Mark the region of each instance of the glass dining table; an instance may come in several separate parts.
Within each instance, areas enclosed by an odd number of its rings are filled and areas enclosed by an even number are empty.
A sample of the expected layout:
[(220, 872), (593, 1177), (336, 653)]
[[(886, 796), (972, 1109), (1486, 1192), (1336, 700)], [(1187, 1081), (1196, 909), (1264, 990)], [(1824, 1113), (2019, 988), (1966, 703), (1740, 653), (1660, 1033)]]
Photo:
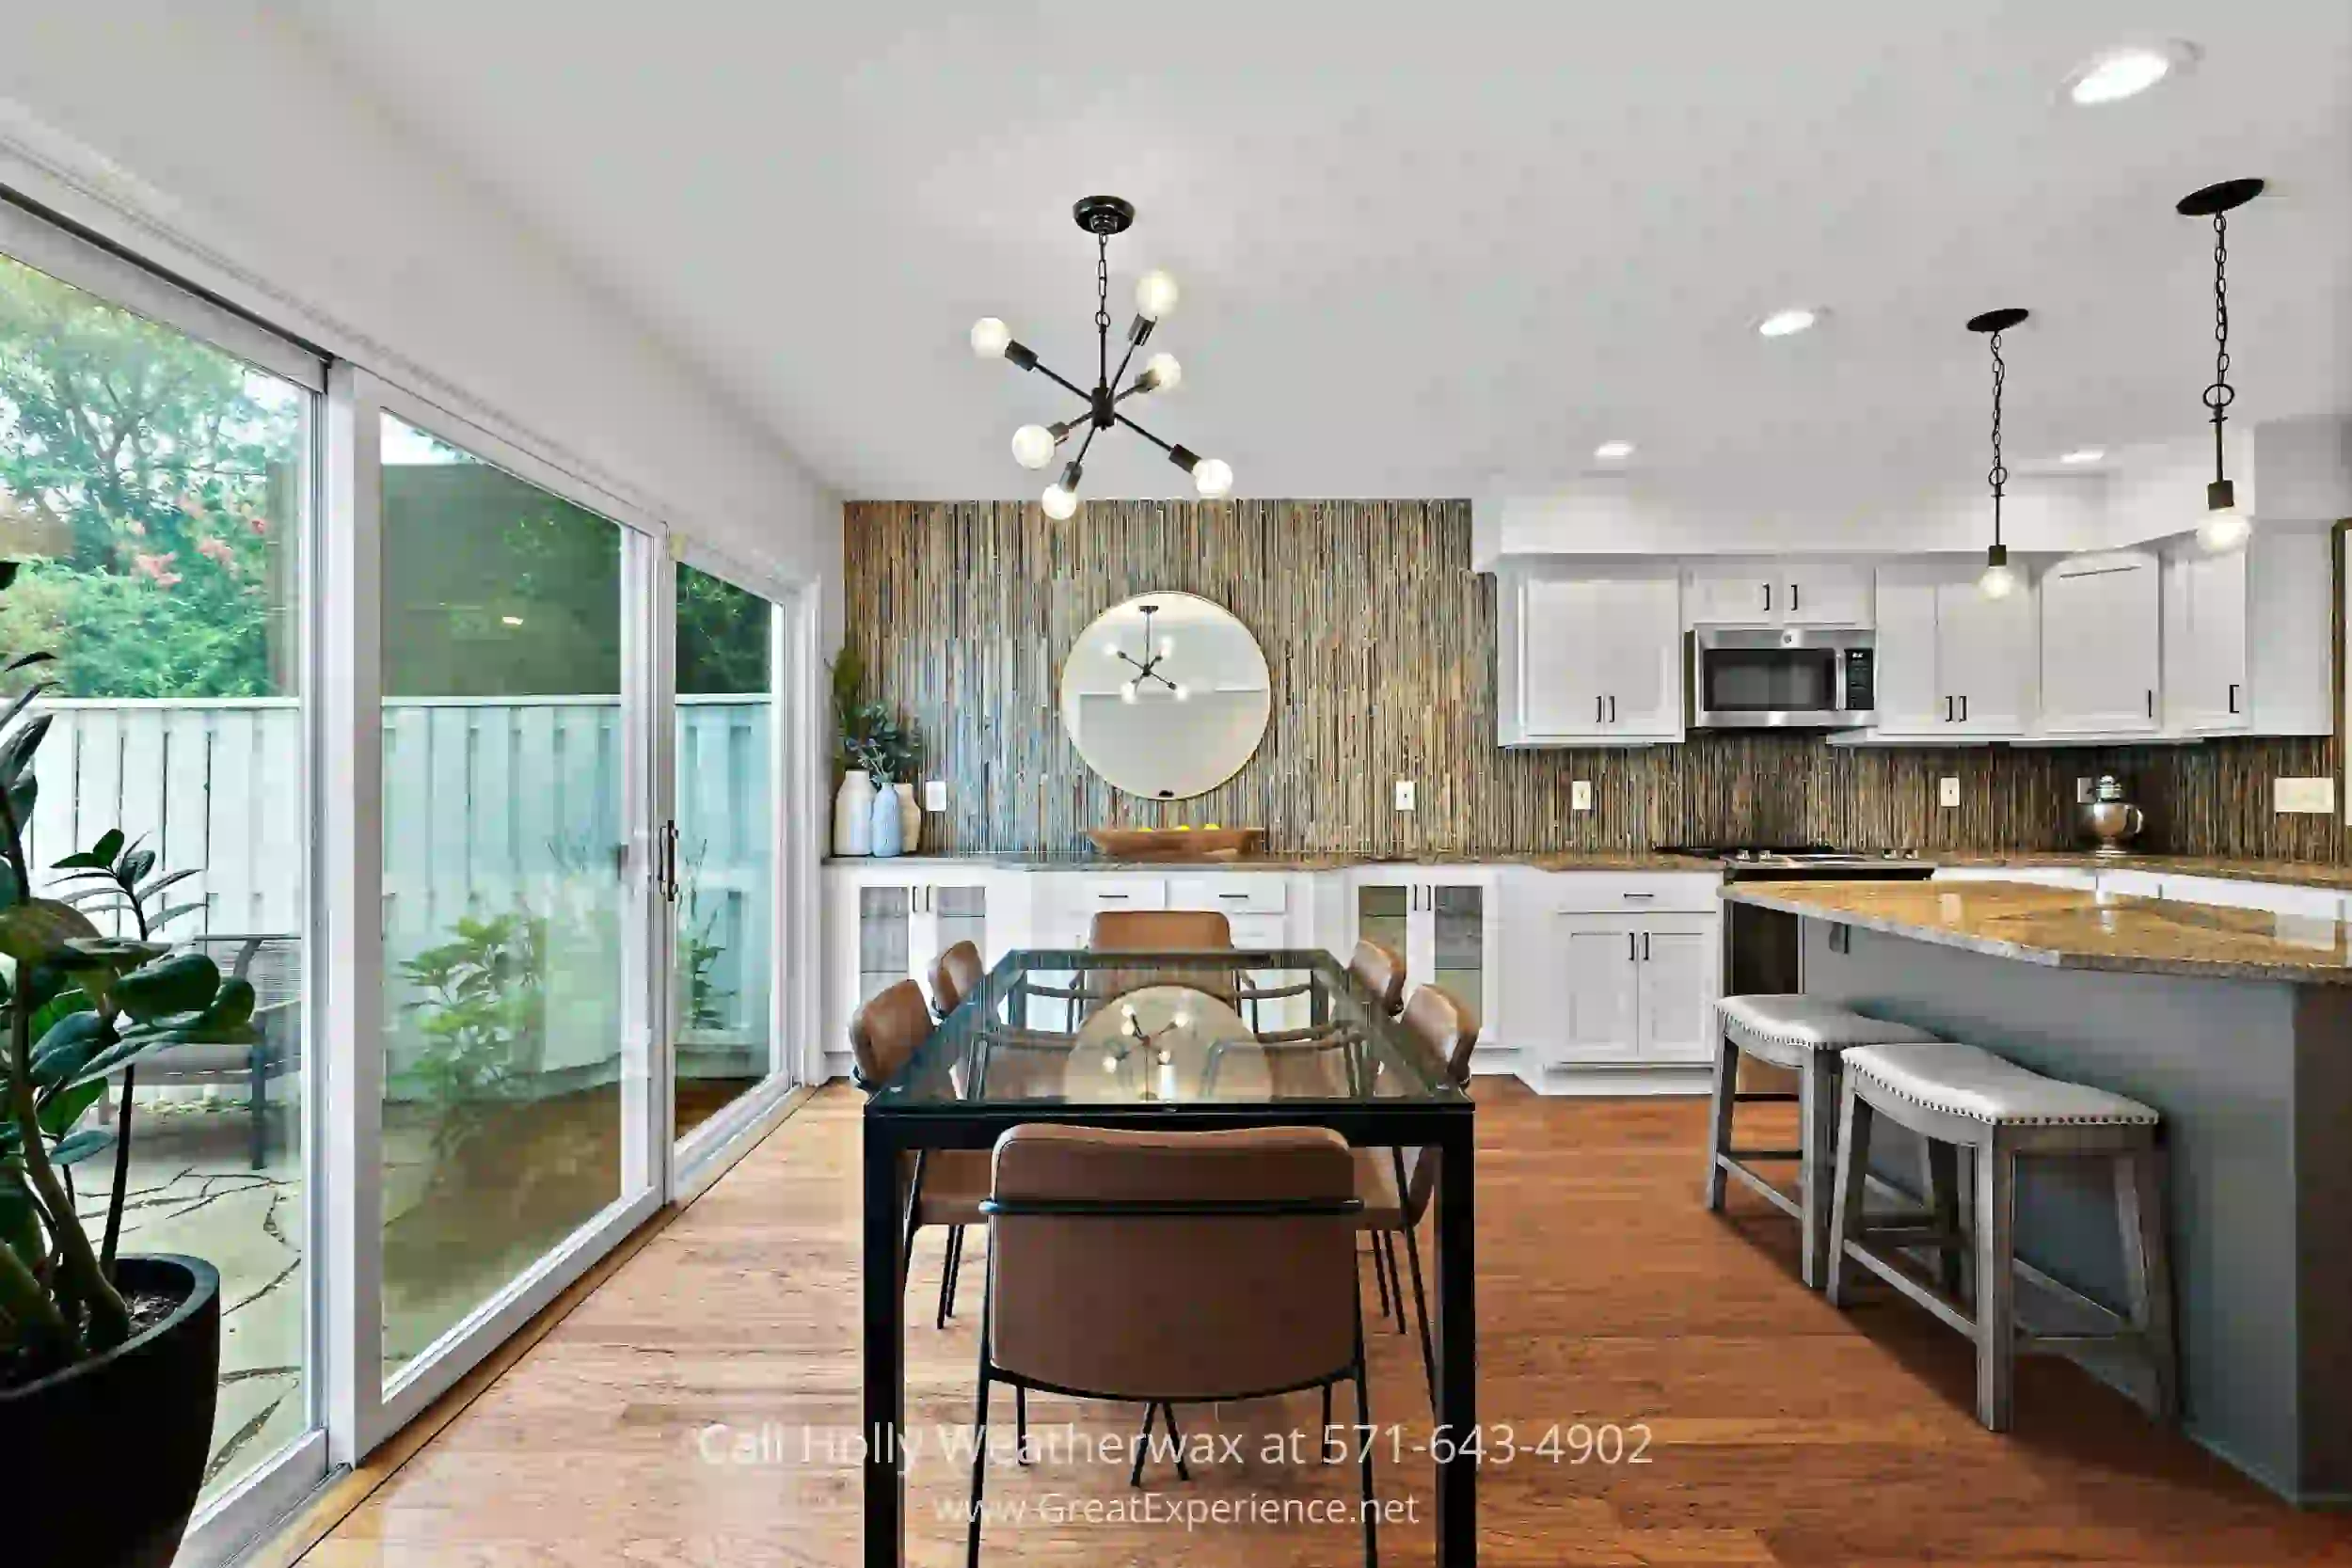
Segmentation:
[(1376, 998), (1322, 949), (1150, 953), (1052, 949), (1011, 951), (888, 1083), (866, 1085), (862, 1160), (865, 1560), (868, 1568), (898, 1568), (903, 1561), (904, 1308), (899, 1259), (908, 1195), (905, 1155), (930, 1149), (988, 1149), (1011, 1127), (1045, 1122), (1170, 1131), (1305, 1125), (1334, 1130), (1358, 1148), (1430, 1148), (1439, 1154), (1433, 1319), (1436, 1383), (1433, 1438), (1405, 1450), (1431, 1456), (1438, 1563), (1465, 1568), (1476, 1561), (1477, 1431), (1473, 1211), (1473, 1106), (1432, 1048), (1383, 1012)]

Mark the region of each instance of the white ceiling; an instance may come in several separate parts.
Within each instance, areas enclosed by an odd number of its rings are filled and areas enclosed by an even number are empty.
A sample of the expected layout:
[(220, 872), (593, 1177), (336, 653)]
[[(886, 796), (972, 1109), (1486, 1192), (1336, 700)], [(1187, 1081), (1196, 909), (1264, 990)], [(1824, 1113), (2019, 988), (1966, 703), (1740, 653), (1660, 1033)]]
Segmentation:
[[(1123, 326), (1136, 274), (1164, 265), (1185, 293), (1154, 342), (1184, 359), (1185, 384), (1143, 416), (1163, 436), (1232, 461), (1240, 496), (1527, 496), (1576, 485), (1601, 439), (1629, 438), (1654, 493), (1802, 502), (1851, 515), (1982, 482), (1989, 372), (1967, 315), (2012, 303), (2036, 311), (2009, 340), (2010, 464), (2026, 469), (2077, 443), (2115, 447), (2195, 434), (2210, 368), (2210, 233), (2171, 203), (2212, 180), (2258, 174), (2273, 188), (2233, 224), (2233, 351), (2246, 420), (2352, 410), (2352, 7), (2339, 0), (1677, 3), (1286, 3), (748, 6), (718, 0), (499, 7), (475, 0), (285, 0), (289, 23), (747, 406), (836, 489), (859, 498), (1030, 498), (1044, 481), (1010, 461), (1009, 432), (1071, 405), (1049, 383), (970, 356), (968, 324), (993, 312), (1073, 379), (1090, 379), (1093, 245), (1069, 219), (1073, 198), (1101, 189), (1136, 201), (1138, 226), (1112, 247), (1113, 309)], [(2091, 111), (2062, 102), (2068, 70), (2119, 40), (2187, 38), (2202, 65), (2137, 100)], [(1097, 441), (1089, 495), (1189, 495), (1184, 478), (1128, 433)], [(1829, 308), (1813, 334), (1767, 342), (1754, 320), (1793, 302)]]

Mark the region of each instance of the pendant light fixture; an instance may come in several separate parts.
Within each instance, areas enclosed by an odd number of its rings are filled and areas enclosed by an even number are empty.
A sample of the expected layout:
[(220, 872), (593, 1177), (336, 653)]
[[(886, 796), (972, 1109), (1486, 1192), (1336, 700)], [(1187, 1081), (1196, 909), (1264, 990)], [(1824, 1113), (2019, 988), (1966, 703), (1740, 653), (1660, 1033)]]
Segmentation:
[(1991, 359), (1993, 390), (1991, 434), (1992, 463), (1987, 474), (1993, 504), (1993, 541), (1987, 552), (1985, 567), (1978, 581), (1979, 590), (1986, 598), (2002, 599), (2010, 596), (2018, 583), (2009, 560), (2001, 531), (2002, 500), (2008, 474), (2003, 461), (2002, 420), (2006, 370), (2000, 335), (2026, 321), (2029, 311), (2021, 308), (2004, 308), (1972, 317), (1966, 324), (1968, 330), (1988, 336)]
[(2208, 551), (2222, 552), (2243, 546), (2250, 533), (2252, 519), (2236, 505), (2233, 483), (2226, 475), (2222, 430), (2235, 392), (2227, 380), (2231, 362), (2228, 347), (2229, 322), (2226, 288), (2227, 214), (2260, 195), (2265, 182), (2252, 178), (2228, 181), (2201, 188), (2178, 201), (2176, 211), (2182, 215), (2212, 217), (2214, 231), (2214, 279), (2216, 365), (2214, 379), (2201, 397), (2211, 415), (2215, 447), (2215, 478), (2207, 489), (2207, 513), (2197, 532)]
[(1097, 289), (1098, 381), (1090, 392), (1042, 364), (1034, 351), (1013, 339), (1004, 321), (985, 316), (971, 328), (970, 342), (978, 357), (1003, 357), (1024, 371), (1037, 371), (1086, 402), (1086, 408), (1052, 425), (1025, 424), (1014, 433), (1010, 449), (1021, 467), (1036, 469), (1047, 467), (1063, 442), (1082, 426), (1086, 433), (1076, 452), (1043, 494), (1041, 504), (1048, 517), (1064, 521), (1075, 513), (1084, 460), (1096, 434), (1118, 423), (1163, 449), (1171, 462), (1192, 475), (1199, 495), (1212, 499), (1229, 494), (1234, 479), (1231, 467), (1221, 460), (1204, 457), (1160, 438), (1120, 411), (1119, 404), (1138, 394), (1175, 389), (1183, 372), (1176, 356), (1163, 352), (1151, 356), (1129, 386), (1114, 391), (1136, 352), (1178, 302), (1178, 286), (1164, 271), (1146, 272), (1136, 287), (1136, 310), (1117, 372), (1108, 364), (1107, 242), (1132, 226), (1136, 214), (1133, 204), (1114, 196), (1089, 196), (1073, 204), (1076, 225), (1096, 237), (1098, 248)]

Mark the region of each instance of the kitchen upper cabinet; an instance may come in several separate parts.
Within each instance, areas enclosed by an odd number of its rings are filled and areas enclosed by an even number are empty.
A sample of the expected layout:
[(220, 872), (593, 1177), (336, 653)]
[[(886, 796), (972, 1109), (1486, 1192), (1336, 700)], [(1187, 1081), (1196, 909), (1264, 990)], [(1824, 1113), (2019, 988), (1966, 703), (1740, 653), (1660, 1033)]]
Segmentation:
[(2159, 700), (2163, 684), (2159, 557), (2145, 551), (2122, 551), (2062, 560), (2043, 574), (2039, 590), (2041, 637), (2039, 732), (2053, 736), (2116, 736), (2153, 734), (2161, 727)]
[(1769, 562), (1748, 566), (1701, 568), (1691, 573), (1688, 622), (1692, 626), (1867, 626), (1871, 625), (1871, 583), (1867, 571), (1848, 565)]
[(2164, 703), (2168, 728), (2185, 735), (2324, 735), (2331, 732), (2329, 600), (2333, 574), (2326, 529), (2260, 526), (2243, 549), (2207, 553), (2192, 534), (2170, 543), (2164, 551), (2163, 634), (2165, 674)]
[(1526, 578), (1507, 579), (1502, 587), (1499, 658), (1502, 678), (1500, 740), (1503, 745), (1628, 745), (1681, 740), (1684, 731), (1680, 679), (1682, 650), (1678, 583), (1671, 574), (1585, 579)]
[(2032, 598), (2022, 592), (1995, 601), (1979, 592), (1973, 568), (1938, 565), (1887, 567), (1879, 572), (1876, 590), (1877, 712), (1873, 736), (1930, 740), (1994, 739), (2022, 735), (2029, 726), (2032, 705), (2034, 629)]

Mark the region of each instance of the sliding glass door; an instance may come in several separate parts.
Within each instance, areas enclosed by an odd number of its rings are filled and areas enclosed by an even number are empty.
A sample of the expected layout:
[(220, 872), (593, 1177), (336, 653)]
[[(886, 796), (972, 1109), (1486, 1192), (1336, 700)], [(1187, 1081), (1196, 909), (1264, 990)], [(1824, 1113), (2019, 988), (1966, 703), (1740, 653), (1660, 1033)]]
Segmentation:
[(771, 600), (691, 560), (676, 562), (674, 573), (675, 705), (671, 764), (671, 804), (675, 833), (665, 851), (673, 934), (668, 1016), (675, 1163), (685, 1170), (723, 1141), (777, 1073), (779, 884), (782, 764), (783, 611)]
[[(114, 1141), (70, 1169), (79, 1220), (96, 1245), (120, 1190), (119, 1254), (193, 1254), (218, 1269), (222, 1330), (215, 1415), (195, 1538), (199, 1555), (280, 1510), (325, 1473), (311, 1338), (313, 1099), (319, 1039), (306, 1001), (310, 973), (306, 604), (322, 365), (297, 348), (0, 204), (0, 553), (19, 567), (0, 604), (0, 665), (40, 652), (52, 657), (0, 680), (0, 703), (39, 678), (51, 684), (27, 718), (46, 718), (28, 816), (17, 824), (37, 895), (77, 901), (102, 934), (163, 941), (251, 981), (258, 1000), (254, 1043), (160, 1049), (116, 1071), (63, 1136)], [(98, 897), (57, 863), (114, 834), (171, 885), (137, 905)]]

